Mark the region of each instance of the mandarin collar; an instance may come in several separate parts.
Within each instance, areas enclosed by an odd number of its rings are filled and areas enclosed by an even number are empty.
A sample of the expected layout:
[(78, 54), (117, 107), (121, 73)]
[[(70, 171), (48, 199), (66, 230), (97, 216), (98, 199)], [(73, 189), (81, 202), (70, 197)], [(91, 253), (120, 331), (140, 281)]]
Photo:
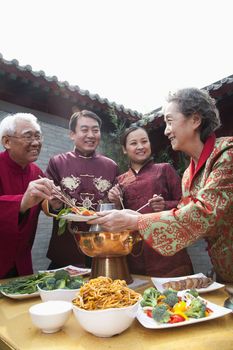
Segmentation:
[(154, 163), (154, 160), (152, 156), (151, 157), (146, 160), (146, 161), (139, 170), (138, 172), (134, 170), (131, 166), (130, 164), (130, 169), (132, 170), (134, 174), (139, 174), (146, 166), (151, 165)]
[(76, 155), (80, 158), (85, 159), (89, 159), (96, 158), (96, 151), (94, 151), (91, 155), (87, 156), (84, 156), (76, 147), (74, 151)]
[(5, 152), (4, 151), (3, 156), (5, 160), (8, 165), (9, 166), (13, 169), (19, 172), (23, 173), (27, 173), (29, 170), (29, 164), (24, 168), (13, 160), (11, 158), (8, 151), (6, 149)]

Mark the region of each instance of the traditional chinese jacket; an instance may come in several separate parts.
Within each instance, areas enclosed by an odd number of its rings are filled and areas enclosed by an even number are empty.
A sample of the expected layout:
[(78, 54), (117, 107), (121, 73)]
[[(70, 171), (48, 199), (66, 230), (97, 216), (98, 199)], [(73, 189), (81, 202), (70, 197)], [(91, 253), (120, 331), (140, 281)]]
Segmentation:
[[(96, 211), (98, 204), (103, 203), (107, 198), (107, 193), (114, 183), (118, 173), (118, 167), (114, 161), (102, 155), (95, 153), (91, 156), (85, 157), (77, 150), (57, 155), (50, 159), (46, 172), (47, 176), (54, 180), (55, 184), (60, 186), (65, 193), (72, 199), (75, 205), (85, 207)], [(58, 222), (54, 219), (52, 235), (47, 255), (50, 260), (58, 266), (63, 266), (71, 264), (78, 266), (85, 266), (85, 256), (80, 250), (78, 246), (74, 235), (71, 234), (68, 229), (60, 236), (58, 234)], [(78, 228), (82, 231), (88, 231), (90, 226), (84, 223), (79, 223)]]
[(24, 169), (11, 159), (7, 151), (0, 153), (0, 278), (4, 278), (11, 269), (15, 267), (19, 275), (25, 275), (33, 273), (31, 254), (31, 249), (33, 244), (37, 226), (40, 205), (37, 205), (28, 210), (22, 217), (19, 214), (20, 206), (23, 195), (27, 188), (30, 181), (38, 179), (39, 175), (43, 176), (42, 172), (36, 164), (32, 163), (28, 164)]
[[(123, 192), (123, 199), (125, 208), (136, 210), (148, 202), (148, 200), (152, 198), (154, 194), (162, 195), (165, 201), (165, 209), (168, 210), (177, 206), (178, 203), (181, 196), (181, 182), (179, 177), (175, 170), (170, 164), (166, 163), (154, 164), (153, 160), (149, 160), (137, 173), (131, 168), (125, 173), (118, 177), (118, 182), (120, 185)], [(185, 248), (173, 256), (165, 257), (157, 252), (145, 241), (142, 241), (135, 244), (132, 253), (127, 256), (128, 265), (131, 273), (153, 276), (179, 276), (188, 275), (193, 273), (192, 264), (187, 252)], [(153, 210), (149, 205), (140, 211), (143, 213), (149, 213)]]
[(140, 233), (149, 244), (157, 251), (166, 256), (171, 256), (185, 247), (189, 246), (200, 238), (207, 238), (209, 254), (216, 273), (226, 282), (233, 282), (233, 137), (225, 137), (215, 140), (215, 136), (211, 136), (207, 141), (204, 147), (196, 169), (195, 168), (192, 160), (183, 177), (182, 184), (183, 196), (177, 208), (172, 210), (168, 211), (140, 216), (138, 222)]

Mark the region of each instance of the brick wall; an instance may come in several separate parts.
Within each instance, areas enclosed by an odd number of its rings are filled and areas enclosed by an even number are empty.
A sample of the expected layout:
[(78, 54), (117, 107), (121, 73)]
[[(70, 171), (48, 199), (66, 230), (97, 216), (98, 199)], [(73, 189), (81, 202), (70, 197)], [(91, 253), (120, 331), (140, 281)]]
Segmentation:
[[(73, 145), (68, 135), (68, 121), (65, 120), (56, 116), (31, 110), (7, 103), (3, 101), (0, 101), (0, 120), (5, 117), (8, 113), (23, 112), (30, 112), (36, 115), (40, 123), (44, 137), (43, 147), (37, 164), (44, 170), (46, 169), (48, 161), (53, 155), (70, 150), (72, 149)], [(36, 238), (33, 247), (32, 252), (34, 271), (36, 272), (41, 269), (46, 269), (50, 261), (46, 257), (47, 249), (51, 234), (52, 226), (52, 219), (47, 217), (42, 212), (40, 215)], [(211, 268), (211, 264), (207, 253), (205, 249), (206, 245), (204, 241), (200, 240), (192, 246), (187, 248), (193, 263), (195, 273), (200, 272), (206, 273)], [(106, 134), (104, 136), (105, 141), (106, 143)], [(0, 150), (2, 150), (2, 146), (0, 146)], [(100, 152), (101, 150), (101, 144), (100, 146)], [(110, 140), (109, 144), (111, 144)]]

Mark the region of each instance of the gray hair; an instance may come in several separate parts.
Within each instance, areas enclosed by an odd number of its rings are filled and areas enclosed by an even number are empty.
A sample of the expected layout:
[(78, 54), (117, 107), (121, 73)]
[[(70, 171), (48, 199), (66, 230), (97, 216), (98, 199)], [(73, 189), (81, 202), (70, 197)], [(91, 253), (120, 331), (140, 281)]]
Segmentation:
[(15, 113), (17, 114), (9, 115), (2, 120), (0, 124), (0, 139), (2, 143), (2, 140), (3, 136), (9, 135), (12, 136), (16, 131), (17, 123), (21, 121), (27, 121), (31, 123), (35, 127), (37, 131), (41, 132), (41, 128), (39, 124), (38, 123), (37, 119), (33, 114), (29, 113)]
[(173, 102), (177, 103), (180, 112), (186, 117), (188, 117), (195, 113), (199, 114), (202, 120), (200, 128), (200, 137), (203, 142), (205, 142), (209, 135), (219, 128), (221, 125), (221, 123), (218, 110), (217, 111), (215, 100), (211, 97), (207, 91), (194, 88), (185, 88), (181, 89), (174, 93), (170, 93), (167, 99), (168, 102)]

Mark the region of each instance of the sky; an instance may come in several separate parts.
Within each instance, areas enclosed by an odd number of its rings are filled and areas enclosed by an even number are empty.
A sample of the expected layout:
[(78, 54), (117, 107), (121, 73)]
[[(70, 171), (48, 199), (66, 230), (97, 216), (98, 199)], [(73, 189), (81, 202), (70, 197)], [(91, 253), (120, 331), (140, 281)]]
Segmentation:
[(43, 70), (47, 76), (56, 76), (61, 81), (66, 81), (92, 93), (133, 110), (143, 113), (147, 113), (161, 106), (164, 102), (168, 92), (180, 88), (193, 86), (201, 88), (233, 74), (232, 23), (232, 13), (233, 1), (227, 0), (82, 0), (0, 0), (0, 52), (6, 60), (18, 59), (20, 65), (31, 65), (34, 71)]

